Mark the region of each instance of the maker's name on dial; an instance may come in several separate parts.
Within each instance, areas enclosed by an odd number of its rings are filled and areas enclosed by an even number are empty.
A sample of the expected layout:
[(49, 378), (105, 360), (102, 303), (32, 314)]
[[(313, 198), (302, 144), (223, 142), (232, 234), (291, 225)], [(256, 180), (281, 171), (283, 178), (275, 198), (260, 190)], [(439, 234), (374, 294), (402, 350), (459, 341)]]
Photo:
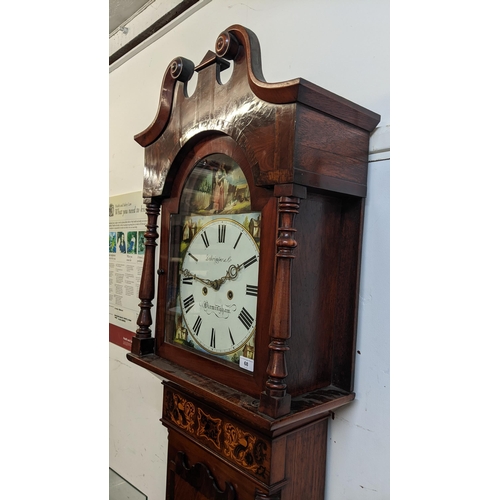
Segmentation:
[(228, 263), (232, 262), (232, 260), (231, 256), (224, 258), (218, 256), (208, 255), (206, 257), (206, 262), (214, 262), (215, 264), (222, 263)]

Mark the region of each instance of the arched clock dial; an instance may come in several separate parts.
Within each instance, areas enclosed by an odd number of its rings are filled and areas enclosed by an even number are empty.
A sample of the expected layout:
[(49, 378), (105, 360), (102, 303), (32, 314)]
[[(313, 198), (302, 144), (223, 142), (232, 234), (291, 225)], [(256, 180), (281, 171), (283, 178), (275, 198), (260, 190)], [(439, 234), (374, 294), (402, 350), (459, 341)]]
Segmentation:
[[(206, 352), (216, 355), (227, 355), (239, 351), (251, 340), (255, 330), (257, 310), (259, 258), (259, 247), (250, 233), (240, 222), (228, 217), (211, 218), (194, 235), (185, 252), (180, 269), (180, 285), (179, 302), (184, 323), (192, 340)], [(253, 216), (258, 218), (259, 214), (247, 214), (246, 218)]]

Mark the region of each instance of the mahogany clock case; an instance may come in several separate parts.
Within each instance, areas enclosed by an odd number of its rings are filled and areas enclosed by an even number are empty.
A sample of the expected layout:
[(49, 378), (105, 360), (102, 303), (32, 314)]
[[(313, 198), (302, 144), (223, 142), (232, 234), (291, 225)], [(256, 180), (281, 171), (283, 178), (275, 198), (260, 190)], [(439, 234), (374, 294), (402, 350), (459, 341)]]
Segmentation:
[[(148, 217), (137, 329), (127, 359), (163, 377), (164, 392), (161, 421), (169, 430), (167, 500), (271, 500), (324, 499), (328, 420), (333, 410), (352, 401), (358, 296), (364, 203), (366, 192), (369, 135), (381, 118), (377, 114), (302, 79), (267, 84), (262, 75), (258, 37), (241, 25), (232, 25), (217, 38), (215, 52), (209, 51), (197, 67), (182, 56), (171, 61), (162, 82), (158, 112), (152, 124), (134, 139), (145, 148), (144, 197)], [(196, 263), (184, 264), (191, 245), (202, 253), (210, 246), (202, 232), (222, 220), (219, 200), (201, 228), (198, 224), (206, 211), (196, 211), (196, 226), (188, 224), (190, 190), (199, 168), (215, 156), (228, 158), (244, 175), (246, 212), (258, 222), (258, 232), (242, 228), (254, 253), (251, 260), (237, 254), (225, 275), (197, 276)], [(258, 262), (258, 273), (238, 286), (256, 300), (255, 313), (243, 315), (241, 301), (233, 309), (248, 330), (242, 338), (253, 361), (253, 372), (239, 366), (216, 349), (214, 335), (230, 323), (211, 323), (212, 336), (191, 344), (183, 341), (199, 333), (201, 316), (188, 318), (195, 294), (183, 298), (183, 288), (197, 282), (197, 293), (226, 299), (232, 305), (238, 288), (225, 285), (233, 280), (246, 278), (242, 263)], [(198, 72), (198, 85), (190, 97), (185, 90), (194, 70)], [(226, 229), (219, 225), (219, 243), (225, 243), (223, 235), (240, 222), (231, 218)], [(220, 73), (232, 63), (234, 72), (226, 83), (221, 84)], [(155, 267), (158, 219), (160, 214), (159, 268)], [(154, 338), (150, 329), (154, 299), (156, 319)], [(230, 259), (220, 245), (215, 257)], [(214, 320), (204, 315), (203, 325)]]
[[(358, 287), (364, 202), (366, 189), (369, 135), (380, 119), (379, 115), (302, 79), (278, 83), (266, 83), (262, 74), (258, 39), (251, 31), (235, 24), (218, 36), (215, 52), (209, 51), (197, 67), (187, 59), (180, 57), (173, 60), (165, 72), (157, 115), (152, 124), (134, 139), (145, 148), (144, 198), (150, 212), (141, 293), (141, 312), (129, 359), (167, 377), (168, 366), (180, 366), (189, 373), (195, 372), (257, 399), (266, 390), (270, 398), (296, 397), (323, 388), (331, 388), (349, 395), (353, 388)], [(169, 263), (171, 215), (179, 213), (183, 189), (196, 164), (213, 154), (225, 154), (241, 167), (248, 183), (252, 212), (261, 212), (260, 260), (255, 338), (254, 371), (248, 372), (209, 353), (185, 349), (172, 342), (173, 329), (168, 310), (179, 279), (179, 268)], [(155, 335), (153, 340), (149, 327), (154, 295), (154, 264), (156, 215), (161, 212), (161, 222)], [(189, 97), (186, 88), (194, 70), (198, 72), (197, 87)], [(234, 71), (226, 84), (220, 82), (220, 72), (229, 66), (230, 60)], [(168, 363), (159, 368), (157, 358)], [(282, 411), (275, 408), (270, 415)]]

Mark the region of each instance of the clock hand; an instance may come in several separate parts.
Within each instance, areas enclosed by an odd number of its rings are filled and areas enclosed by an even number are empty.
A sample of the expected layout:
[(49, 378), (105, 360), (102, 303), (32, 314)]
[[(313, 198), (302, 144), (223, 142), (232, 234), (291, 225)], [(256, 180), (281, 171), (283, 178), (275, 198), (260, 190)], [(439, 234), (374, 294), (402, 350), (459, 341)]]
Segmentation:
[(191, 277), (196, 280), (204, 284), (209, 286), (215, 290), (215, 292), (219, 290), (222, 284), (229, 280), (235, 280), (237, 277), (240, 270), (245, 267), (245, 263), (238, 265), (231, 265), (228, 269), (226, 273), (222, 278), (215, 280), (202, 279), (193, 274), (189, 271), (185, 269), (180, 270), (181, 274), (185, 277)]
[(221, 285), (227, 281), (230, 280), (234, 280), (237, 278), (239, 270), (245, 265), (241, 264), (239, 265), (231, 265), (226, 273), (226, 275), (219, 279), (214, 281), (213, 283), (213, 287), (215, 290), (219, 290)]
[(216, 289), (216, 285), (217, 279), (215, 282), (211, 280), (201, 278), (190, 272), (189, 270), (180, 268), (180, 273), (185, 277), (191, 277), (196, 280), (217, 290), (220, 289), (218, 285)]

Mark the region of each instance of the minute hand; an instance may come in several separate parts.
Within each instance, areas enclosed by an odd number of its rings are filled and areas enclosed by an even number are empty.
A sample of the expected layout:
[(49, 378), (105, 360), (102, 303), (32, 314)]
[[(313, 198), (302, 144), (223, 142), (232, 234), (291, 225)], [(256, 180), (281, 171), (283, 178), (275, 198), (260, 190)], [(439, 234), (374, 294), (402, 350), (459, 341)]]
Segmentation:
[(237, 265), (231, 265), (228, 269), (225, 276), (219, 279), (214, 281), (214, 289), (218, 290), (222, 284), (229, 280), (235, 280), (238, 276), (239, 271), (243, 268), (245, 268), (257, 261), (257, 257), (253, 256), (251, 258), (241, 264)]
[(239, 270), (244, 267), (244, 263), (239, 265), (231, 265), (228, 269), (225, 276), (213, 282), (213, 289), (218, 290), (222, 284), (229, 280), (234, 280), (237, 278)]

